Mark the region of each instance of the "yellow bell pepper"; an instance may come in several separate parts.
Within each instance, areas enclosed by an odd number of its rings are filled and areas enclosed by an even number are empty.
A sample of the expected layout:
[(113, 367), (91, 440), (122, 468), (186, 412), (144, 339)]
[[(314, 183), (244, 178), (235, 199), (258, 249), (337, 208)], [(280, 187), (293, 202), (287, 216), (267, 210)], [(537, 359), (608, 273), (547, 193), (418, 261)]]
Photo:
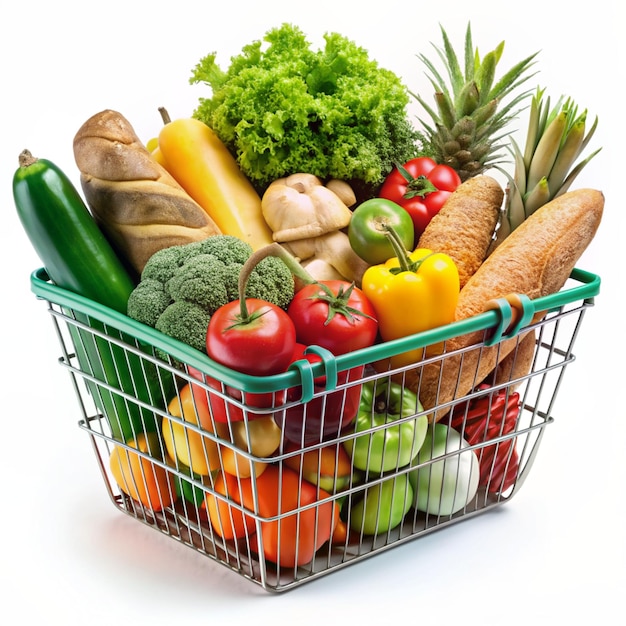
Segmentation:
[[(458, 269), (452, 259), (444, 253), (437, 253), (425, 248), (419, 248), (409, 253), (399, 244), (399, 240), (389, 235), (397, 255), (382, 264), (370, 266), (365, 272), (362, 281), (362, 289), (375, 309), (381, 338), (385, 341), (395, 340), (444, 325), (454, 321), (460, 288)], [(391, 367), (399, 367), (418, 362), (424, 355), (424, 347), (396, 355), (391, 358)], [(441, 352), (441, 344), (428, 346), (428, 355)]]
[[(215, 438), (208, 436), (209, 433), (216, 435), (211, 414), (206, 405), (196, 403), (190, 385), (186, 384), (170, 401), (168, 405), (169, 414), (180, 420), (175, 420), (167, 416), (162, 417), (162, 435), (166, 451), (172, 460), (180, 462), (194, 473), (200, 476), (207, 476), (221, 467), (221, 459), (218, 444)], [(207, 435), (202, 434), (196, 427), (201, 427), (207, 431)], [(186, 423), (192, 424), (193, 428), (187, 428)]]
[[(261, 475), (268, 465), (266, 461), (251, 459), (250, 455), (264, 459), (271, 457), (281, 444), (282, 432), (271, 415), (261, 415), (255, 419), (234, 421), (227, 423), (214, 421), (209, 405), (194, 394), (190, 384), (186, 384), (168, 403), (168, 412), (178, 420), (165, 415), (162, 420), (162, 431), (165, 448), (175, 467), (181, 465), (200, 476), (208, 476), (219, 470), (241, 478), (250, 478), (253, 474), (257, 477)], [(188, 422), (193, 427), (186, 427)], [(205, 430), (205, 435), (198, 428)]]
[(235, 236), (247, 242), (256, 250), (273, 242), (272, 233), (263, 216), (260, 196), (239, 167), (235, 159), (221, 140), (205, 123), (193, 118), (183, 118), (171, 121), (165, 110), (160, 108), (165, 124), (158, 135), (158, 160), (186, 191), (210, 216), (224, 234)]

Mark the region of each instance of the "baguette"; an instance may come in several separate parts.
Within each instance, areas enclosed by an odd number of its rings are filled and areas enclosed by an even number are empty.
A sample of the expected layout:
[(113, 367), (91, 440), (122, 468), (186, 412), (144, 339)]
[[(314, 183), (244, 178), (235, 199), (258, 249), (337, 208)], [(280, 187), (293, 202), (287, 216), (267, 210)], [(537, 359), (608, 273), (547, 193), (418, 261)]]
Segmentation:
[(418, 247), (444, 253), (451, 257), (457, 266), (461, 289), (478, 269), (486, 258), (494, 233), (505, 192), (494, 178), (484, 175), (479, 175), (465, 181), (450, 195), (441, 209), (431, 220), (419, 239)]
[(87, 203), (96, 221), (128, 268), (139, 277), (148, 259), (157, 251), (163, 248), (202, 240), (221, 232), (214, 221), (149, 153), (126, 118), (116, 111), (104, 110), (88, 119), (80, 128), (74, 138), (73, 145), (75, 161), (81, 173), (80, 179)]
[[(601, 221), (604, 205), (604, 195), (599, 191), (588, 188), (568, 192), (544, 205), (529, 217), (497, 247), (468, 281), (460, 292), (455, 318), (461, 320), (483, 312), (490, 301), (512, 294), (524, 294), (533, 299), (559, 291), (564, 285), (576, 263), (595, 235)], [(461, 398), (494, 370), (497, 364), (513, 350), (529, 331), (489, 347), (483, 346), (484, 332), (478, 331), (450, 339), (445, 348), (449, 352), (471, 348), (461, 354), (453, 354), (443, 359), (407, 372), (404, 383), (418, 394), (423, 405), (427, 409)], [(432, 416), (436, 421), (444, 416), (449, 409), (443, 407)], [(538, 312), (533, 321), (541, 319), (543, 312)]]
[[(516, 380), (520, 380), (531, 371), (533, 364), (537, 338), (535, 330), (525, 333), (516, 346), (503, 358), (498, 362), (494, 370), (488, 377), (485, 382), (495, 385), (505, 384), (510, 381)], [(512, 392), (518, 386), (518, 382), (511, 388)]]

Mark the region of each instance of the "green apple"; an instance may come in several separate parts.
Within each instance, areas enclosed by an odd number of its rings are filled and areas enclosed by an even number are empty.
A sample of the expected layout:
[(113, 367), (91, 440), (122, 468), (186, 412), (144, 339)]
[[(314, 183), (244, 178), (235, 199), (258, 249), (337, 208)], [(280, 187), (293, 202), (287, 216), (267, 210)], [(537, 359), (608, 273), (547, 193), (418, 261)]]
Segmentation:
[(363, 497), (353, 503), (350, 513), (350, 528), (355, 532), (370, 535), (384, 533), (398, 526), (411, 507), (413, 500), (413, 490), (406, 473), (392, 476), (386, 480), (365, 489)]

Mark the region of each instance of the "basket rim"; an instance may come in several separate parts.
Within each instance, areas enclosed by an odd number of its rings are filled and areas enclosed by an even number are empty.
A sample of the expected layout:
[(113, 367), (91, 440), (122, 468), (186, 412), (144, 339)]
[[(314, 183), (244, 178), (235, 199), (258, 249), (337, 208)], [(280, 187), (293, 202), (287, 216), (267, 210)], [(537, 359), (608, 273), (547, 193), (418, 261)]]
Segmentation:
[[(336, 373), (355, 368), (411, 350), (418, 349), (468, 333), (493, 330), (494, 334), (489, 341), (492, 345), (521, 333), (524, 327), (517, 326), (512, 333), (507, 334), (507, 321), (510, 317), (510, 308), (504, 299), (491, 309), (468, 318), (399, 339), (378, 343), (372, 346), (337, 356), (318, 346), (311, 346), (306, 349), (321, 356), (321, 362), (313, 364), (306, 360), (284, 373), (267, 376), (254, 376), (241, 373), (219, 364), (204, 353), (151, 327), (97, 302), (54, 284), (43, 267), (32, 271), (30, 278), (31, 290), (37, 298), (87, 316), (136, 340), (166, 353), (176, 360), (208, 376), (215, 377), (225, 384), (250, 392), (281, 391), (294, 386), (311, 386), (313, 379), (323, 375), (327, 375), (327, 390), (333, 390), (336, 385)], [(549, 312), (579, 301), (592, 305), (600, 290), (601, 279), (597, 274), (575, 267), (569, 278), (577, 284), (562, 289), (558, 292), (534, 299), (523, 297), (523, 302), (534, 311)]]

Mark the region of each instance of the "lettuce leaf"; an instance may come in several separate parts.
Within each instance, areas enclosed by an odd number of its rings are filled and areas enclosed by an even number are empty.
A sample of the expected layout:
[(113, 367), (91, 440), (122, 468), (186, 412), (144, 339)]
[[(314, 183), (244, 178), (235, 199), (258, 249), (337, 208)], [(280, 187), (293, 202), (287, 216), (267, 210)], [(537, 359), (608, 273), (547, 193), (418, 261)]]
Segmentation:
[(244, 173), (260, 191), (275, 179), (297, 172), (313, 173), (323, 179), (337, 178), (348, 181), (362, 189), (375, 190), (397, 162), (403, 162), (421, 153), (419, 135), (408, 116), (409, 93), (399, 77), (370, 59), (367, 51), (338, 33), (326, 33), (324, 49), (314, 51), (302, 31), (294, 25), (284, 24), (267, 32), (263, 40), (244, 46), (240, 54), (231, 58), (227, 70), (220, 69), (214, 52), (202, 58), (192, 72), (190, 84), (203, 83), (211, 87), (211, 97), (201, 97), (193, 115), (211, 127), (234, 155)]

